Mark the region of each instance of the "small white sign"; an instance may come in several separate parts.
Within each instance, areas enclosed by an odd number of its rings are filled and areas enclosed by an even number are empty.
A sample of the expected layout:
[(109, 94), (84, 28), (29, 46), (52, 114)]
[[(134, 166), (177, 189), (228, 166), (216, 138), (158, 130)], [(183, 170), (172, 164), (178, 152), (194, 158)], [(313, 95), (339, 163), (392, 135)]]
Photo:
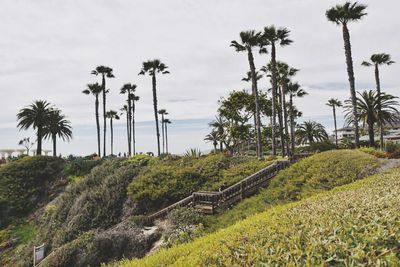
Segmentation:
[(44, 248), (44, 244), (41, 244), (43, 245), (36, 247), (35, 245), (34, 248), (34, 266), (37, 266), (44, 258), (45, 251)]

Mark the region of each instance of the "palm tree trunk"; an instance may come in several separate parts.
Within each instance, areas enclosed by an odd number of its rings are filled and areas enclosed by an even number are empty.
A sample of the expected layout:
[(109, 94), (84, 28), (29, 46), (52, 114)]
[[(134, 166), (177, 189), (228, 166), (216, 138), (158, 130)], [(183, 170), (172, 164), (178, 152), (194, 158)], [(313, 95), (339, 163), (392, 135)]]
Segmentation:
[(256, 123), (256, 128), (257, 148), (257, 158), (261, 158), (263, 154), (262, 149), (262, 142), (261, 129), (260, 112), (259, 101), (257, 85), (257, 81), (256, 72), (253, 55), (250, 46), (248, 49), (248, 58), (251, 72), (252, 84), (253, 93), (255, 98), (255, 103)]
[(42, 131), (43, 131), (42, 127), (38, 127), (37, 134), (37, 148), (36, 155), (41, 155), (42, 149), (42, 140), (43, 136)]
[(164, 114), (162, 114), (161, 127), (162, 125), (162, 153), (165, 153), (165, 138), (164, 123)]
[(287, 116), (286, 99), (285, 97), (286, 93), (286, 88), (287, 84), (285, 81), (282, 85), (282, 103), (283, 111), (284, 127), (285, 131), (284, 138), (285, 136), (286, 153), (289, 154), (289, 144), (287, 141), (288, 135), (289, 137), (288, 130), (288, 120)]
[(133, 155), (136, 155), (136, 146), (135, 129), (135, 100), (133, 100), (132, 105), (132, 139), (133, 151)]
[(374, 130), (373, 123), (368, 123), (368, 127), (369, 141), (369, 146), (371, 147), (375, 147), (374, 134)]
[(56, 157), (57, 156), (56, 143), (56, 137), (58, 137), (54, 134), (52, 135), (53, 149), (53, 157)]
[(351, 94), (351, 98), (353, 109), (354, 122), (355, 132), (355, 145), (357, 149), (359, 146), (359, 129), (358, 120), (357, 107), (356, 98), (355, 81), (353, 67), (353, 66), (350, 37), (348, 29), (346, 23), (343, 23), (343, 34), (345, 53), (346, 58), (347, 70), (350, 87)]
[(165, 136), (166, 148), (166, 152), (168, 155), (168, 136), (167, 125), (165, 122)]
[(132, 137), (132, 108), (130, 96), (130, 91), (128, 91), (128, 101), (127, 99), (128, 105), (128, 140), (128, 156), (131, 156), (132, 152), (132, 141), (131, 143)]
[(333, 105), (333, 113), (334, 119), (335, 135), (335, 142), (337, 148), (338, 146), (338, 142), (337, 131), (337, 127), (336, 112), (335, 105)]
[(276, 138), (275, 134), (276, 124), (276, 100), (277, 84), (277, 80), (276, 59), (276, 52), (275, 43), (271, 43), (271, 66), (272, 68), (271, 73), (272, 93), (272, 156), (276, 156)]
[(101, 157), (101, 143), (100, 130), (99, 113), (99, 100), (98, 95), (96, 95), (95, 104), (95, 112), (96, 122), (97, 134), (98, 156)]
[(293, 105), (293, 98), (291, 94), (290, 96), (290, 104), (289, 102), (290, 108), (290, 117), (291, 139), (291, 148), (292, 154), (294, 154), (295, 146), (295, 139), (294, 126), (294, 122)]
[(110, 124), (111, 138), (111, 155), (113, 155), (113, 120), (111, 116), (110, 120)]
[(127, 109), (126, 118), (127, 133), (128, 149), (128, 156), (130, 156), (130, 147), (131, 149), (130, 140), (131, 140), (130, 137), (130, 128), (129, 130), (130, 124), (129, 116), (129, 112)]
[[(375, 73), (376, 87), (379, 100), (378, 105), (378, 114), (382, 113), (381, 112), (381, 107), (380, 98), (381, 94), (380, 81), (379, 69), (378, 64), (375, 64)], [(384, 142), (383, 138), (384, 134), (384, 127), (383, 122), (378, 121), (379, 125), (380, 135), (380, 149), (383, 150), (384, 148)], [(381, 116), (379, 115), (378, 117), (380, 118)]]
[(102, 74), (102, 83), (103, 101), (103, 137), (103, 157), (106, 156), (106, 120), (106, 89), (105, 78), (105, 74)]
[(277, 109), (278, 113), (279, 131), (281, 142), (281, 153), (283, 158), (285, 155), (285, 145), (283, 125), (283, 117), (282, 112), (283, 114), (282, 106), (282, 102), (281, 100), (282, 96), (282, 92), (280, 87), (279, 89), (280, 93), (281, 94), (277, 95), (278, 105)]
[(152, 76), (153, 101), (154, 111), (156, 125), (156, 129), (157, 147), (157, 155), (160, 156), (160, 136), (159, 129), (158, 114), (157, 103), (156, 84), (156, 80), (155, 71)]

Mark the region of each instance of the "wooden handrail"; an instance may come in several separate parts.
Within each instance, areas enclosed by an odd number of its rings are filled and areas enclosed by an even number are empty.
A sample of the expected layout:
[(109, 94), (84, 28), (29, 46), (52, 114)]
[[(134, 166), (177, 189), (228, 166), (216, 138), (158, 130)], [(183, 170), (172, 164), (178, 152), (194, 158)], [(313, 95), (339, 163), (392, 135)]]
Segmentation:
[(213, 213), (215, 208), (219, 207), (232, 200), (238, 197), (242, 199), (244, 195), (250, 190), (257, 189), (263, 185), (277, 174), (281, 170), (300, 159), (307, 157), (312, 154), (307, 153), (295, 154), (291, 156), (289, 160), (281, 160), (277, 161), (263, 169), (230, 186), (220, 192), (212, 191), (203, 191), (195, 192), (191, 195), (148, 216), (151, 221), (165, 216), (170, 211), (178, 207), (187, 206), (191, 206), (195, 207), (197, 205), (210, 206)]

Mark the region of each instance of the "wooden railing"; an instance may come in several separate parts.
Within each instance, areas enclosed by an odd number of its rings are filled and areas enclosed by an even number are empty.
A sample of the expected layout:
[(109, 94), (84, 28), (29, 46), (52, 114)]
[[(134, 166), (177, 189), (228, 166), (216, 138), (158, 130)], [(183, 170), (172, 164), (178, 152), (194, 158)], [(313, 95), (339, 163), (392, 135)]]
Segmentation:
[(302, 153), (304, 154), (298, 154), (292, 155), (289, 160), (283, 160), (277, 161), (271, 165), (238, 182), (219, 192), (206, 192), (202, 191), (193, 193), (189, 196), (159, 211), (152, 214), (147, 217), (151, 220), (155, 220), (164, 217), (172, 210), (178, 207), (193, 207), (198, 208), (205, 213), (213, 214), (216, 208), (227, 206), (239, 201), (257, 192), (262, 187), (266, 186), (271, 178), (272, 178), (281, 170), (289, 166), (290, 164), (295, 162), (310, 155), (310, 154)]

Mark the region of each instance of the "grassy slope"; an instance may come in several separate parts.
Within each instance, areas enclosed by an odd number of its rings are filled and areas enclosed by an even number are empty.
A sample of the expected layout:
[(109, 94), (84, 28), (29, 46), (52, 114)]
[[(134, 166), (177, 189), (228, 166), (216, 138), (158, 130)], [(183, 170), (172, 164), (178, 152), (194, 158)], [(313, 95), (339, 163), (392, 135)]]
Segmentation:
[(400, 169), (395, 169), (387, 173), (376, 175), (360, 181), (355, 182), (295, 203), (280, 205), (272, 208), (265, 212), (251, 217), (234, 225), (199, 239), (191, 243), (162, 250), (155, 254), (140, 260), (124, 261), (115, 264), (119, 266), (267, 266), (273, 265), (310, 266), (334, 264), (352, 266), (359, 264), (375, 266), (379, 265), (396, 266), (400, 264), (400, 197)]
[(230, 209), (221, 211), (218, 215), (207, 218), (206, 226), (209, 232), (223, 228), (249, 216), (263, 211), (274, 205), (297, 201), (310, 196), (316, 193), (330, 190), (334, 187), (350, 183), (363, 177), (368, 174), (368, 170), (376, 168), (381, 163), (378, 159), (372, 156), (362, 152), (353, 150), (334, 150), (317, 154), (305, 159), (282, 171), (272, 180), (269, 186), (258, 194), (241, 202)]

